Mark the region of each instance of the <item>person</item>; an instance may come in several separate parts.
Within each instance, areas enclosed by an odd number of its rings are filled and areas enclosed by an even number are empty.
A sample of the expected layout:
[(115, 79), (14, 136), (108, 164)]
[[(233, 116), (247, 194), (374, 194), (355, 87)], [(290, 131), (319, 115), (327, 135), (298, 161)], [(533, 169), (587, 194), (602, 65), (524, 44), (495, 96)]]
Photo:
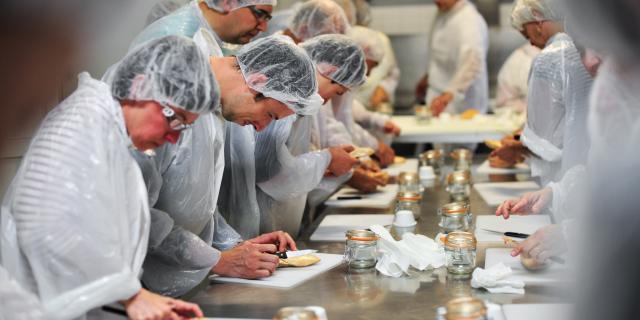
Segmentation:
[(130, 153), (130, 149), (146, 150), (177, 140), (181, 133), (202, 114), (210, 113), (219, 102), (219, 86), (207, 66), (207, 59), (190, 39), (179, 37), (165, 37), (139, 46), (119, 62), (109, 83), (93, 80), (88, 73), (80, 73), (78, 89), (48, 114), (34, 138), (2, 204), (2, 264), (18, 282), (39, 298), (48, 316), (62, 319), (83, 317), (88, 313), (100, 316), (100, 306), (120, 301), (131, 319), (156, 319), (203, 316), (196, 305), (156, 295), (142, 288), (139, 277), (147, 247), (150, 221), (146, 188), (139, 169)]
[(528, 84), (529, 75), (534, 58), (539, 54), (540, 49), (528, 43), (517, 48), (511, 55), (510, 55), (501, 68), (498, 74), (498, 83), (495, 109), (493, 110), (496, 114), (509, 113), (519, 116), (520, 122), (520, 126), (523, 126), (526, 119)]
[(416, 88), (416, 99), (429, 104), (433, 116), (438, 116), (445, 111), (452, 114), (458, 114), (470, 109), (475, 109), (482, 113), (486, 112), (488, 105), (488, 79), (486, 61), (486, 57), (488, 50), (488, 28), (486, 22), (471, 2), (467, 0), (435, 0), (438, 10), (438, 14), (432, 27), (429, 42), (429, 53), (428, 72), (419, 82)]
[[(292, 238), (284, 232), (275, 232), (244, 240), (226, 222), (220, 211), (219, 201), (225, 164), (226, 125), (251, 126), (257, 131), (264, 130), (272, 120), (283, 119), (294, 114), (313, 115), (321, 104), (312, 62), (306, 54), (285, 36), (273, 36), (254, 41), (242, 47), (235, 56), (223, 57), (215, 41), (198, 43), (211, 55), (210, 67), (219, 83), (221, 91), (221, 106), (212, 114), (197, 120), (191, 130), (181, 138), (177, 145), (156, 149), (154, 158), (139, 152), (134, 155), (141, 168), (148, 188), (152, 222), (149, 252), (145, 260), (142, 280), (150, 290), (171, 296), (183, 295), (200, 283), (211, 272), (224, 276), (250, 278), (267, 277), (273, 273), (278, 261), (272, 252), (296, 248)], [(201, 40), (200, 34), (201, 28), (193, 38)]]
[[(342, 181), (349, 179), (352, 167), (358, 163), (356, 159), (343, 152), (352, 150), (352, 138), (343, 124), (336, 121), (326, 122), (323, 113), (312, 117), (301, 118), (288, 122), (278, 122), (264, 132), (258, 133), (256, 145), (256, 163), (258, 198), (261, 216), (261, 228), (263, 232), (282, 228), (292, 234), (297, 234), (300, 229), (308, 193), (315, 189), (327, 175)], [(347, 36), (331, 34), (318, 36), (304, 42), (300, 45), (310, 56), (315, 64), (320, 96), (327, 102), (363, 82), (365, 74), (364, 54), (357, 44)], [(343, 157), (345, 161), (335, 161)], [(322, 108), (329, 109), (330, 105)]]

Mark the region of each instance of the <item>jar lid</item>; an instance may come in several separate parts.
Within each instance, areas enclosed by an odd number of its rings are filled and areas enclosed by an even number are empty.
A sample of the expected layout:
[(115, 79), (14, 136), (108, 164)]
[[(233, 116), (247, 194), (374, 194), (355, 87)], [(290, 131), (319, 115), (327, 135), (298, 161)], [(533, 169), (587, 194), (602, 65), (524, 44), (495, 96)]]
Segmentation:
[(421, 154), (421, 158), (424, 159), (440, 159), (442, 156), (442, 150), (437, 149), (435, 150), (430, 150), (425, 152)]
[(419, 180), (419, 176), (417, 173), (411, 172), (401, 172), (398, 177), (398, 181), (401, 183), (405, 183), (416, 182), (416, 184)]
[(453, 159), (458, 160), (471, 160), (473, 157), (473, 152), (468, 149), (459, 148), (461, 149), (456, 149), (451, 152), (450, 155)]
[(446, 320), (458, 320), (475, 319), (483, 317), (487, 315), (487, 309), (483, 301), (479, 299), (472, 297), (464, 297), (451, 300), (445, 305), (446, 311)]
[(471, 175), (470, 170), (458, 170), (460, 171), (455, 171), (447, 175), (447, 182), (450, 184), (458, 183), (459, 184), (467, 184), (471, 182)]
[(446, 204), (441, 207), (441, 210), (442, 214), (451, 216), (460, 215), (465, 215), (469, 214), (470, 208), (469, 204), (465, 202), (455, 202), (447, 204)]
[(445, 239), (445, 247), (451, 249), (475, 249), (477, 244), (475, 236), (472, 233), (460, 231), (455, 231), (448, 234)]
[(399, 192), (397, 195), (397, 200), (401, 201), (405, 201), (418, 202), (421, 200), (421, 196), (419, 193), (413, 192)]
[(373, 231), (361, 229), (358, 229), (354, 230), (350, 230), (346, 232), (346, 236), (347, 240), (362, 241), (375, 241), (379, 238), (378, 237)]

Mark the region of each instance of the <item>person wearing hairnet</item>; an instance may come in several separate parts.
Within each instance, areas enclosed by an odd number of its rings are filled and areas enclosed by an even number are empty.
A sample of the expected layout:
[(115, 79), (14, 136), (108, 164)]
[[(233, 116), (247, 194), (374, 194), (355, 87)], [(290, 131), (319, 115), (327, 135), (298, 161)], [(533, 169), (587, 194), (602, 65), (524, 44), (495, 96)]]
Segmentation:
[(304, 115), (314, 114), (323, 101), (318, 95), (313, 63), (305, 53), (286, 37), (274, 36), (257, 40), (242, 47), (235, 56), (223, 57), (216, 41), (206, 41), (202, 28), (193, 36), (211, 56), (210, 67), (220, 85), (221, 106), (212, 114), (196, 121), (192, 130), (183, 136), (177, 145), (156, 149), (154, 158), (137, 152), (136, 159), (141, 167), (148, 188), (152, 222), (149, 250), (144, 266), (143, 282), (152, 291), (172, 296), (183, 295), (200, 283), (210, 272), (231, 277), (255, 278), (271, 276), (277, 264), (277, 257), (269, 253), (296, 247), (290, 236), (282, 232), (275, 232), (244, 241), (226, 222), (220, 213), (218, 203), (225, 164), (225, 151), (226, 127), (230, 125), (251, 126), (260, 131), (267, 127), (271, 121), (285, 118), (293, 114)]
[(475, 109), (482, 113), (486, 112), (489, 104), (488, 91), (488, 79), (486, 57), (488, 50), (488, 28), (484, 19), (469, 0), (434, 0), (439, 11), (432, 27), (429, 39), (429, 57), (427, 74), (421, 79), (416, 87), (416, 99), (427, 103), (430, 107), (432, 114), (436, 116), (445, 111), (452, 114), (458, 114), (470, 109)]
[(48, 114), (34, 138), (2, 204), (2, 263), (21, 285), (38, 296), (48, 316), (57, 319), (82, 318), (88, 313), (100, 317), (100, 306), (120, 301), (131, 319), (157, 319), (202, 316), (200, 309), (195, 305), (156, 295), (142, 288), (139, 278), (148, 240), (150, 223), (147, 194), (140, 171), (130, 153), (130, 149), (145, 150), (176, 141), (182, 132), (202, 114), (210, 113), (217, 105), (219, 98), (216, 80), (207, 66), (207, 58), (190, 39), (172, 36), (148, 42), (132, 51), (119, 62), (108, 83), (92, 79), (88, 73), (80, 73), (78, 89)]
[(349, 27), (349, 23), (345, 13), (339, 5), (331, 0), (308, 0), (298, 7), (291, 18), (287, 28), (281, 31), (281, 33), (293, 39), (293, 42), (300, 43), (319, 35), (330, 34), (346, 34)]

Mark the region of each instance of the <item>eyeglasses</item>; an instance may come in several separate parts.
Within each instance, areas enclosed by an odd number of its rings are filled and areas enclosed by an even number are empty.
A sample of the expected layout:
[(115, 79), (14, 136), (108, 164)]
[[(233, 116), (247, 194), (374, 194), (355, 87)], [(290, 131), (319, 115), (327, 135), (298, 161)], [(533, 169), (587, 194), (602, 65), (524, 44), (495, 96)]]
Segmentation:
[(256, 19), (260, 22), (267, 22), (271, 20), (272, 19), (272, 15), (268, 12), (264, 10), (256, 8), (255, 6), (248, 6), (247, 8), (249, 9)]
[(170, 129), (174, 131), (182, 131), (187, 129), (191, 127), (191, 125), (186, 123), (186, 120), (179, 115), (172, 109), (166, 106), (163, 106), (163, 108), (162, 112), (169, 124)]

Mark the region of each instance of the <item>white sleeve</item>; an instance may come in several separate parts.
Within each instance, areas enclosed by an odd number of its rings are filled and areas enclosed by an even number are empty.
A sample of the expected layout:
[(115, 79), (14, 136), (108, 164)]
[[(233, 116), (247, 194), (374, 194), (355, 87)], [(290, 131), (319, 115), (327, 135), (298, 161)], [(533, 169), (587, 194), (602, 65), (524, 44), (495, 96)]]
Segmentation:
[(553, 192), (551, 210), (558, 219), (559, 220), (574, 218), (576, 218), (575, 213), (584, 211), (583, 205), (586, 200), (586, 187), (588, 183), (586, 167), (582, 165), (578, 165), (567, 171), (559, 182), (553, 182), (549, 184)]
[(390, 120), (390, 117), (387, 115), (367, 110), (361, 102), (357, 100), (353, 100), (352, 109), (353, 119), (364, 128), (370, 129), (378, 131), (383, 132), (385, 123)]

